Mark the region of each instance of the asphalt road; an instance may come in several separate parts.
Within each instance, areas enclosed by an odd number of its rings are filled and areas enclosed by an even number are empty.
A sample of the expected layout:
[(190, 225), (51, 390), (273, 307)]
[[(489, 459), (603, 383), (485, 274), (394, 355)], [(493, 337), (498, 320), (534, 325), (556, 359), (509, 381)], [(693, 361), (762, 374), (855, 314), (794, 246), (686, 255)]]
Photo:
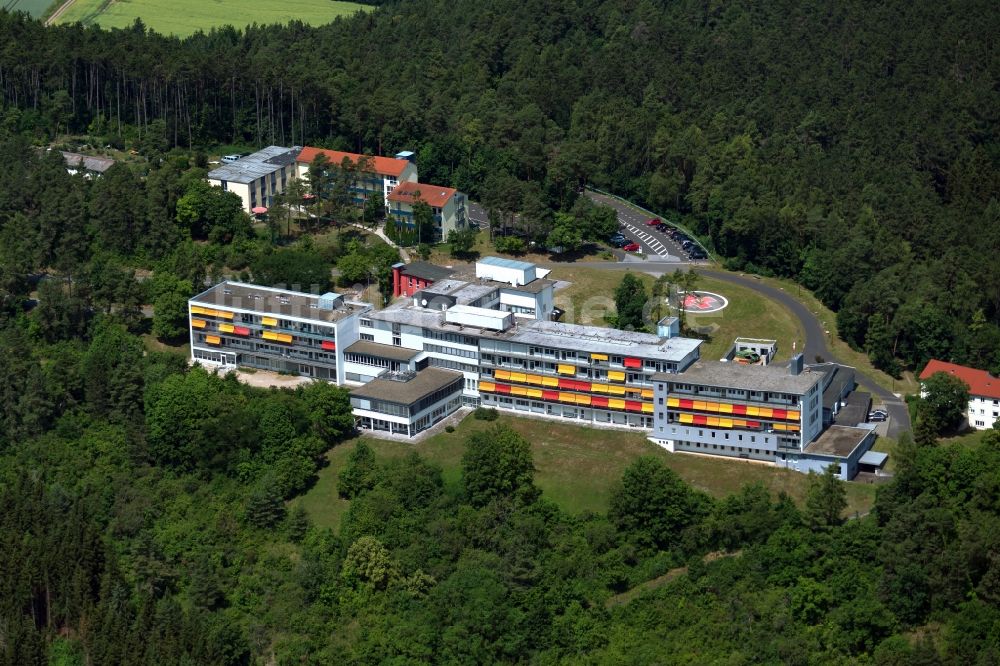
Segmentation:
[[(698, 263), (694, 267), (702, 274), (750, 289), (784, 306), (800, 321), (806, 337), (802, 350), (807, 363), (814, 363), (818, 357), (828, 361), (842, 363), (827, 345), (829, 335), (815, 315), (798, 300), (783, 290), (764, 283), (757, 277), (713, 269)], [(649, 251), (650, 259), (629, 262), (629, 267), (656, 275), (692, 266), (690, 262), (681, 261), (679, 248), (675, 246), (676, 254), (670, 254), (670, 246), (663, 244), (667, 251), (662, 254), (652, 242), (641, 238), (633, 230), (636, 221), (648, 219), (618, 200), (598, 194), (590, 194), (593, 198), (616, 209), (624, 234), (634, 236)], [(887, 425), (888, 437), (897, 438), (903, 432), (911, 429), (909, 411), (904, 401), (857, 369), (856, 376), (858, 386), (872, 394), (874, 403), (883, 402), (890, 416)], [(602, 269), (621, 270), (622, 265), (603, 262), (588, 262), (583, 264)]]

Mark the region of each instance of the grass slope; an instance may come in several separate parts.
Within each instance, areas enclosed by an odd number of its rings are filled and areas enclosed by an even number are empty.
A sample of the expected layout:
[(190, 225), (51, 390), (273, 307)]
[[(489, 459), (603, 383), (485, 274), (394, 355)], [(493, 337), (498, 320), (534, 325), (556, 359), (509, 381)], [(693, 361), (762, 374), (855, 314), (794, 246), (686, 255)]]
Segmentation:
[[(744, 484), (761, 481), (774, 493), (785, 491), (800, 504), (805, 500), (807, 475), (763, 465), (684, 454), (670, 454), (647, 441), (642, 433), (591, 428), (544, 420), (503, 416), (497, 422), (509, 424), (531, 442), (536, 470), (536, 482), (545, 497), (571, 513), (606, 512), (612, 491), (627, 466), (640, 455), (653, 455), (660, 458), (689, 484), (716, 497), (723, 497), (738, 491)], [(460, 484), (460, 466), (466, 438), (470, 433), (490, 428), (493, 424), (466, 417), (452, 433), (442, 433), (415, 444), (364, 438), (380, 459), (402, 456), (413, 450), (442, 468), (446, 484)], [(316, 525), (337, 529), (350, 503), (337, 497), (337, 476), (360, 437), (331, 450), (327, 455), (328, 465), (320, 470), (317, 484), (300, 500)], [(874, 486), (850, 483), (848, 487), (848, 514), (867, 511), (874, 502)]]
[(12, 12), (19, 11), (26, 12), (34, 18), (40, 18), (45, 15), (51, 4), (53, 4), (53, 0), (13, 0), (9, 0), (0, 4), (0, 7)]
[(370, 7), (354, 3), (331, 0), (283, 0), (279, 2), (272, 0), (174, 0), (168, 3), (157, 0), (77, 0), (60, 18), (58, 23), (70, 23), (78, 21), (87, 25), (96, 23), (105, 28), (125, 28), (131, 26), (137, 17), (147, 26), (160, 33), (187, 36), (199, 30), (207, 31), (215, 26), (232, 25), (241, 28), (252, 23), (262, 24), (285, 23), (296, 19), (312, 25), (325, 24), (340, 16), (353, 14), (358, 11), (370, 11)]
[[(778, 341), (778, 360), (790, 359), (793, 340), (801, 350), (805, 335), (798, 321), (786, 308), (746, 288), (701, 276), (696, 289), (720, 294), (729, 300), (729, 306), (717, 314), (707, 315), (689, 313), (686, 318), (690, 326), (711, 331), (701, 350), (701, 357), (705, 359), (719, 359), (727, 350), (737, 336), (773, 339)], [(603, 315), (614, 311), (614, 292), (626, 270), (617, 271), (568, 265), (554, 269), (551, 278), (571, 281), (573, 285), (556, 293), (556, 305), (567, 312), (562, 321), (590, 325), (607, 326)], [(643, 273), (640, 265), (631, 271), (650, 289), (655, 278)]]

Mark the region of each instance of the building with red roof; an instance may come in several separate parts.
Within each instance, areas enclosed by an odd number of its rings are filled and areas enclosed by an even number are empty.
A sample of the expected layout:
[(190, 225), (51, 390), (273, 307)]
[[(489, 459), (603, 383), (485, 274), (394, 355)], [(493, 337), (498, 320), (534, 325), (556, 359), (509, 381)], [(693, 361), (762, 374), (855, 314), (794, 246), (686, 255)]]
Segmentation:
[(413, 215), (414, 206), (419, 202), (426, 203), (432, 210), (435, 222), (434, 238), (424, 238), (417, 241), (432, 242), (446, 240), (451, 231), (466, 228), (466, 200), (465, 195), (452, 188), (412, 181), (400, 183), (387, 197), (390, 222), (415, 231)]
[(333, 169), (341, 169), (345, 166), (359, 171), (350, 187), (355, 203), (362, 205), (372, 193), (376, 192), (382, 195), (388, 208), (388, 194), (401, 183), (418, 180), (417, 166), (412, 159), (413, 153), (408, 151), (399, 153), (394, 157), (373, 156), (305, 146), (299, 153), (296, 160), (299, 178), (307, 178), (310, 166), (319, 155), (325, 156)]
[(966, 413), (966, 417), (970, 426), (980, 430), (990, 429), (1000, 417), (1000, 378), (993, 376), (986, 371), (941, 361), (934, 359), (929, 362), (920, 375), (920, 380), (923, 381), (940, 371), (960, 379), (969, 387), (969, 404)]

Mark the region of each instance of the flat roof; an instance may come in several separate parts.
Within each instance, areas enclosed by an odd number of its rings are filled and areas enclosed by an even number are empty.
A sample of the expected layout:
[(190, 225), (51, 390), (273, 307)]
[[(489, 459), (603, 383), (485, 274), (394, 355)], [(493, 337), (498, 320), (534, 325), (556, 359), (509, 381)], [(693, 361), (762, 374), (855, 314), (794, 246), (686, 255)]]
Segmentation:
[(887, 453), (874, 451), (870, 450), (862, 455), (858, 462), (861, 464), (882, 467), (885, 463), (889, 456)]
[(818, 438), (805, 447), (804, 452), (809, 454), (824, 455), (842, 458), (848, 457), (873, 431), (868, 429), (836, 425), (831, 425)]
[(477, 260), (477, 263), (480, 263), (494, 266), (522, 270), (527, 270), (535, 267), (535, 264), (528, 262), (502, 258), (493, 256), (489, 256)]
[(363, 340), (358, 340), (343, 350), (346, 353), (352, 353), (361, 354), (398, 361), (405, 362), (411, 359), (422, 352), (417, 350)]
[[(503, 340), (536, 346), (575, 350), (586, 353), (602, 353), (618, 355), (629, 355), (675, 362), (682, 361), (702, 344), (702, 340), (678, 337), (665, 339), (653, 334), (635, 332), (541, 320), (516, 320), (515, 325), (504, 331), (496, 331), (465, 325), (461, 327), (445, 322), (444, 312), (413, 306), (411, 301), (399, 301), (385, 309), (373, 312), (369, 315), (372, 319), (459, 333), (473, 337)], [(678, 375), (670, 374), (665, 376), (675, 379)]]
[(805, 370), (799, 375), (791, 375), (787, 366), (769, 365), (765, 366), (713, 361), (702, 361), (694, 364), (682, 373), (678, 374), (659, 373), (653, 376), (653, 381), (662, 381), (686, 383), (723, 388), (788, 393), (803, 395), (823, 379), (822, 373)]
[(248, 184), (258, 179), (295, 163), (296, 157), (300, 151), (299, 147), (284, 147), (272, 145), (229, 164), (225, 164), (209, 172), (207, 177), (212, 180), (217, 180), (237, 183)]
[(401, 270), (402, 274), (428, 280), (437, 281), (445, 279), (452, 275), (454, 271), (450, 269), (433, 264), (429, 262), (421, 261), (417, 261), (404, 265)]
[(508, 283), (501, 283), (497, 282), (493, 284), (499, 285), (502, 290), (535, 294), (539, 293), (549, 286), (554, 286), (556, 281), (538, 278), (523, 285), (512, 286)]
[(389, 378), (394, 375), (383, 375), (351, 391), (351, 395), (355, 397), (383, 400), (403, 405), (410, 405), (435, 392), (448, 386), (455, 381), (459, 382), (459, 391), (464, 382), (462, 373), (434, 367), (429, 367), (414, 373), (399, 373), (399, 375), (411, 377), (406, 381), (400, 381)]
[(336, 300), (334, 310), (319, 309), (320, 295), (230, 281), (224, 281), (190, 299), (190, 303), (247, 310), (280, 316), (315, 320), (330, 323), (335, 322), (352, 314), (370, 309), (371, 304), (345, 300), (341, 298)]

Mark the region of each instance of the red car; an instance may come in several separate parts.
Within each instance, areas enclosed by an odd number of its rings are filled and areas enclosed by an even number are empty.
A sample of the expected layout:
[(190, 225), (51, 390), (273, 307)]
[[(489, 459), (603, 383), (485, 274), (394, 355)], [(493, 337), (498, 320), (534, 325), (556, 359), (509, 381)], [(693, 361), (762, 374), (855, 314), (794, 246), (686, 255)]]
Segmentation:
[(636, 252), (640, 250), (640, 243), (632, 242), (621, 248), (625, 251), (630, 252)]
[(658, 218), (653, 218), (649, 220), (645, 223), (649, 226), (655, 226), (660, 224), (663, 222)]

